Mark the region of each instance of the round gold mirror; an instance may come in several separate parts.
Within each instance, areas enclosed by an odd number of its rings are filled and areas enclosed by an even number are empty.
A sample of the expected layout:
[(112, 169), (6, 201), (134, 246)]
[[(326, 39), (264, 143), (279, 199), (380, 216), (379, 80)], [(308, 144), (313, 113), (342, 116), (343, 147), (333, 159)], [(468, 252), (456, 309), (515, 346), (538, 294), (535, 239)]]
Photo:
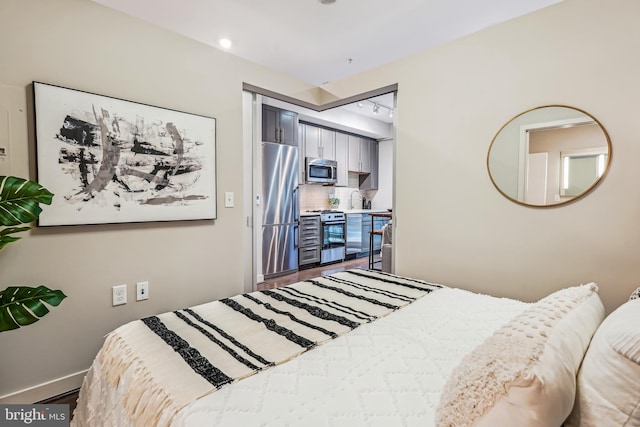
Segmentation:
[(526, 111), (514, 117), (499, 130), (493, 139), (487, 157), (487, 165), (490, 178), (499, 192), (509, 199), (520, 204), (539, 207), (560, 205), (572, 201), (585, 195), (599, 183), (607, 171), (612, 154), (610, 138), (605, 129), (593, 116), (577, 108), (560, 105), (548, 105)]

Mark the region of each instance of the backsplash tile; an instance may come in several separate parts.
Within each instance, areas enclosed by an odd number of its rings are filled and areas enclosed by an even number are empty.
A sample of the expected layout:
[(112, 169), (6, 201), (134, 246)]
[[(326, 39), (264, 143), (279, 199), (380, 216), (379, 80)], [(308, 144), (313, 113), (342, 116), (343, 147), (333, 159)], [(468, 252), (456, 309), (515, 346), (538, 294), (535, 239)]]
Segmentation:
[(300, 211), (329, 209), (329, 197), (332, 195), (341, 201), (337, 209), (339, 210), (362, 209), (362, 196), (370, 200), (375, 196), (376, 190), (358, 191), (358, 178), (356, 174), (353, 181), (350, 173), (349, 180), (349, 187), (342, 187), (315, 185), (300, 185)]

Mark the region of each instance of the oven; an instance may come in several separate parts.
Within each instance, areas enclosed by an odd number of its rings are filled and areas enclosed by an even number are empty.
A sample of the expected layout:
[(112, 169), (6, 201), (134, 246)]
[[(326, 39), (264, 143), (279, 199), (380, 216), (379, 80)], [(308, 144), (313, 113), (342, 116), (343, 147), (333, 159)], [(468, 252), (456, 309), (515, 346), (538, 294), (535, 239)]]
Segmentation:
[(325, 264), (344, 260), (345, 256), (346, 242), (346, 226), (345, 215), (343, 212), (329, 211), (321, 214), (321, 258), (320, 263)]

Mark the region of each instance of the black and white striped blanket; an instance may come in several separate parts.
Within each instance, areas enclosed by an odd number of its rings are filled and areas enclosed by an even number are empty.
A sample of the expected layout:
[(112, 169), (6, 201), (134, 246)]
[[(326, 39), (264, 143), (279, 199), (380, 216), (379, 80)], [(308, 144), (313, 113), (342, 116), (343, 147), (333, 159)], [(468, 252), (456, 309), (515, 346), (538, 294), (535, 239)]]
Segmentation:
[(249, 293), (143, 319), (126, 324), (109, 334), (91, 369), (101, 375), (120, 393), (126, 416), (143, 425), (169, 424), (172, 416), (184, 406), (226, 385), (287, 361), (315, 347), (395, 311), (442, 286), (376, 271), (350, 270), (276, 289)]

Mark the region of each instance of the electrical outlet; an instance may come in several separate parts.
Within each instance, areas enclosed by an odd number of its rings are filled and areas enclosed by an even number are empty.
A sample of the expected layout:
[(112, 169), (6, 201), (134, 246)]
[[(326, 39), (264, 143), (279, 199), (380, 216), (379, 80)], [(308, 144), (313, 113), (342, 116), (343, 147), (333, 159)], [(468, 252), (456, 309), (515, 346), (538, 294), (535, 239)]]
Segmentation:
[(127, 303), (127, 286), (125, 283), (124, 285), (112, 286), (112, 306), (122, 305)]
[(145, 300), (149, 298), (149, 285), (148, 281), (144, 281), (146, 282), (139, 282), (137, 283), (137, 287), (136, 300), (138, 301)]

